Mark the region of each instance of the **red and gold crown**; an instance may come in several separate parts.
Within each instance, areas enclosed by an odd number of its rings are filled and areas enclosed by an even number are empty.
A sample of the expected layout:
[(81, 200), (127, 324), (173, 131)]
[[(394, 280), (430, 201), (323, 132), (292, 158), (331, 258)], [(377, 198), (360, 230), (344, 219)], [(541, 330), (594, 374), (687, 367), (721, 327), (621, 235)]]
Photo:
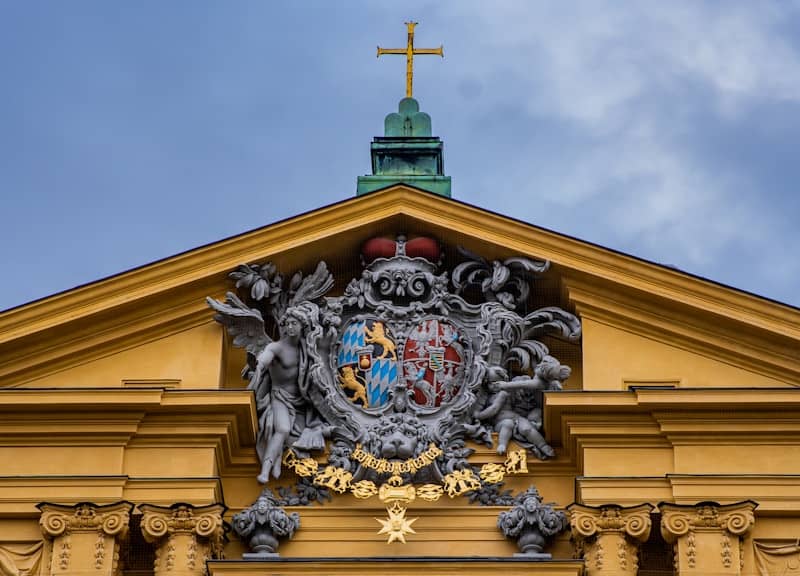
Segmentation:
[(361, 250), (365, 265), (369, 265), (379, 259), (387, 259), (399, 256), (404, 256), (410, 259), (422, 258), (433, 264), (438, 264), (441, 259), (442, 252), (438, 242), (433, 238), (421, 236), (409, 240), (403, 235), (398, 235), (395, 240), (384, 237), (376, 237), (366, 241)]

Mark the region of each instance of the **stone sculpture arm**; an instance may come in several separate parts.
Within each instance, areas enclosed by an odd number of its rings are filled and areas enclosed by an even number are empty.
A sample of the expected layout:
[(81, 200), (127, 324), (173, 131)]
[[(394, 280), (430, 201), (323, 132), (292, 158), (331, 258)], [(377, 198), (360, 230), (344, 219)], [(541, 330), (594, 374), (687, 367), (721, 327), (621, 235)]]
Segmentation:
[(519, 378), (504, 382), (495, 382), (494, 384), (498, 389), (503, 391), (524, 389), (527, 390), (540, 390), (546, 387), (544, 383), (538, 378)]
[(248, 389), (252, 389), (258, 391), (261, 382), (268, 370), (275, 357), (275, 353), (273, 345), (272, 343), (263, 349), (258, 355), (256, 361), (256, 367), (252, 379), (248, 385)]
[(489, 405), (482, 410), (476, 413), (474, 417), (479, 420), (483, 420), (495, 417), (502, 408), (506, 401), (508, 394), (505, 390), (501, 390), (492, 397)]

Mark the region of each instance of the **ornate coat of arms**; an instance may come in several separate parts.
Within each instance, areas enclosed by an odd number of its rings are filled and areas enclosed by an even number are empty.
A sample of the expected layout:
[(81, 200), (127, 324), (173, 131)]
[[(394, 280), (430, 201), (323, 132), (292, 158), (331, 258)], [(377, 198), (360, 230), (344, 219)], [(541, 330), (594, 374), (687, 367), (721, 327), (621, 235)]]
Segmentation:
[[(280, 475), (283, 463), (322, 486), (367, 497), (381, 491), (387, 502), (403, 502), (409, 486), (419, 497), (468, 492), (498, 478), (498, 470), (473, 470), (467, 461), (466, 439), (488, 444), (504, 455), (512, 438), (541, 459), (554, 455), (541, 432), (540, 391), (559, 389), (571, 370), (552, 357), (540, 337), (547, 334), (571, 341), (580, 339), (580, 323), (575, 316), (557, 307), (543, 307), (523, 315), (517, 309), (529, 304), (530, 283), (549, 268), (549, 262), (521, 257), (491, 262), (459, 248), (464, 261), (449, 271), (440, 269), (442, 249), (434, 239), (399, 237), (395, 240), (374, 237), (362, 246), (363, 272), (335, 296), (333, 276), (322, 261), (309, 276), (297, 271), (287, 283), (272, 263), (243, 265), (230, 274), (242, 296), (229, 292), (224, 303), (207, 299), (236, 345), (247, 349), (249, 362), (242, 373), (255, 393), (259, 418), (258, 451), (263, 466), (258, 478), (263, 484)], [(323, 467), (309, 457), (313, 451), (328, 448), (328, 461)], [(508, 456), (509, 471), (519, 464), (519, 454)]]

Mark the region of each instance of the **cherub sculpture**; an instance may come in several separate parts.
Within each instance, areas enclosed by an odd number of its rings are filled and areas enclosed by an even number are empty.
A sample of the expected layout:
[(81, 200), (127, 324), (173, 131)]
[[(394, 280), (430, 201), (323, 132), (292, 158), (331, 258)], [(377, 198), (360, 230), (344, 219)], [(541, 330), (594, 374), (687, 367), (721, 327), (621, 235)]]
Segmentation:
[(489, 420), (493, 423), (494, 431), (498, 433), (497, 454), (505, 454), (512, 438), (529, 449), (541, 459), (552, 458), (556, 454), (541, 433), (542, 417), (541, 408), (532, 396), (534, 391), (561, 389), (562, 381), (569, 377), (571, 372), (569, 367), (561, 365), (556, 359), (549, 355), (544, 357), (534, 370), (534, 377), (519, 376), (508, 380), (505, 370), (497, 369), (490, 371), (488, 388), (492, 394), (485, 408), (473, 415), (478, 420)]

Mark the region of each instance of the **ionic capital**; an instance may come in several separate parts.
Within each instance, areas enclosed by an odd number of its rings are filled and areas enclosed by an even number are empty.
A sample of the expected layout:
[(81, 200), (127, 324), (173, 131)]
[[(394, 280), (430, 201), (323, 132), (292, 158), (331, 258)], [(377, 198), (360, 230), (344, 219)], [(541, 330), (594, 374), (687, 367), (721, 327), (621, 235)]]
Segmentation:
[(683, 505), (664, 503), (658, 504), (662, 516), (661, 525), (661, 534), (667, 542), (674, 542), (679, 538), (693, 531), (716, 531), (725, 532), (732, 536), (743, 536), (751, 529), (755, 521), (754, 511), (757, 505), (755, 502), (749, 500), (733, 504), (721, 505), (715, 502), (702, 502), (695, 505)]
[(573, 536), (578, 539), (588, 539), (603, 533), (611, 532), (622, 533), (626, 536), (639, 542), (643, 542), (648, 539), (651, 527), (651, 512), (654, 508), (648, 504), (629, 507), (624, 507), (612, 504), (596, 507), (573, 504), (567, 507)]
[(578, 553), (585, 561), (587, 576), (635, 576), (638, 571), (638, 547), (649, 538), (651, 526), (650, 514), (653, 509), (649, 504), (627, 507), (611, 504), (595, 507), (573, 504), (567, 507), (573, 537), (578, 549)]
[(85, 502), (74, 505), (64, 505), (48, 503), (42, 503), (37, 506), (41, 511), (40, 526), (45, 538), (54, 543), (50, 548), (50, 560), (51, 572), (53, 576), (84, 574), (92, 574), (98, 576), (117, 576), (119, 569), (119, 555), (120, 541), (124, 540), (128, 532), (130, 514), (133, 504), (124, 501), (110, 505), (99, 505)]
[(213, 540), (221, 539), (223, 534), (223, 526), (222, 515), (226, 508), (221, 504), (216, 504), (198, 507), (187, 504), (180, 503), (167, 507), (145, 504), (138, 506), (143, 514), (141, 525), (142, 532), (146, 540), (151, 543), (157, 541), (165, 536), (182, 533), (189, 534)]
[(37, 506), (42, 512), (39, 523), (45, 537), (51, 540), (63, 534), (83, 532), (100, 532), (108, 536), (115, 536), (123, 539), (128, 531), (130, 512), (134, 505), (126, 501), (110, 505), (98, 505), (91, 503), (84, 502), (74, 505), (63, 505), (48, 503), (42, 503)]
[(224, 530), (222, 517), (227, 507), (221, 504), (201, 506), (180, 503), (167, 507), (145, 504), (138, 506), (142, 513), (141, 530), (146, 541), (157, 544), (154, 569), (156, 576), (179, 575), (192, 575), (201, 576), (205, 570), (205, 561), (210, 558), (220, 556), (222, 551)]
[(680, 505), (663, 503), (659, 505), (662, 517), (661, 524), (661, 533), (666, 541), (674, 544), (676, 572), (679, 576), (705, 576), (711, 574), (722, 576), (740, 576), (744, 558), (742, 537), (754, 526), (756, 503), (749, 500), (733, 504), (721, 505), (715, 502), (701, 502), (695, 505)]

